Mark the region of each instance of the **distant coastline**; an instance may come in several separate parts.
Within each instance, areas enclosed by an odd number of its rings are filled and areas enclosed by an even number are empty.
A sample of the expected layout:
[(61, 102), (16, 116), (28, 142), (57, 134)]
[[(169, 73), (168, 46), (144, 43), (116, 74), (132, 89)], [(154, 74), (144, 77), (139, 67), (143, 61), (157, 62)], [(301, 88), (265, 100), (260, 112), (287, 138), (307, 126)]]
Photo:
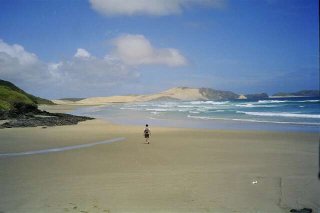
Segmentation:
[(100, 97), (80, 98), (82, 99), (72, 98), (66, 98), (62, 99), (52, 100), (55, 104), (70, 105), (99, 105), (119, 103), (145, 102), (154, 101), (204, 101), (208, 100), (213, 101), (222, 101), (245, 100), (262, 100), (272, 98), (280, 98), (319, 97), (319, 90), (303, 90), (296, 92), (290, 93), (286, 93), (280, 92), (270, 96), (266, 93), (246, 94), (238, 94), (231, 91), (226, 91), (218, 90), (210, 88), (200, 88), (180, 87), (176, 87), (158, 93), (146, 95), (124, 95)]
[[(231, 91), (225, 91), (208, 88), (177, 87), (158, 93), (146, 95), (134, 95), (84, 98), (66, 98), (52, 101), (33, 96), (22, 90), (10, 82), (4, 81), (0, 81), (0, 120), (9, 120), (0, 126), (0, 128), (46, 126), (71, 125), (83, 121), (92, 119), (90, 115), (80, 117), (61, 113), (49, 113), (38, 109), (38, 104), (44, 104), (48, 106), (54, 104), (65, 106), (106, 106), (130, 104), (137, 105), (150, 102), (151, 106), (143, 110), (153, 115), (167, 114), (168, 106), (163, 107), (161, 104), (154, 109), (153, 105), (159, 103), (174, 103), (175, 108), (169, 110), (174, 113), (169, 115), (173, 118), (181, 112), (191, 113), (183, 115), (183, 119), (204, 120), (228, 120), (264, 122), (271, 123), (319, 124), (318, 117), (319, 112), (316, 108), (319, 98), (317, 98), (319, 91), (315, 90), (304, 90), (293, 93), (277, 93), (271, 96), (266, 93), (240, 95)], [(310, 96), (318, 100), (281, 100), (277, 101), (271, 99), (302, 99)], [(126, 111), (119, 111), (120, 114), (126, 114)]]
[(288, 98), (314, 98), (315, 97), (315, 98), (319, 96), (302, 96), (289, 95), (287, 96), (269, 96), (269, 98), (279, 98), (283, 99)]

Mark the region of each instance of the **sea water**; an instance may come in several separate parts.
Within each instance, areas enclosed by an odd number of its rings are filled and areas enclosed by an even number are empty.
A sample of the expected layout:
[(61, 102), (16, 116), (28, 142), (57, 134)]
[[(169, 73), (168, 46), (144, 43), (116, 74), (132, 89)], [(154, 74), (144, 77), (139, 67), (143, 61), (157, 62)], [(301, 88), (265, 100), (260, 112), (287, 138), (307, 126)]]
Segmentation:
[(284, 98), (280, 99), (270, 99), (251, 101), (246, 100), (224, 101), (171, 101), (143, 102), (116, 104), (78, 109), (72, 113), (78, 115), (84, 115), (104, 119), (120, 124), (132, 124), (143, 125), (147, 123), (154, 125), (177, 127), (204, 128), (208, 129), (261, 130), (284, 131), (294, 131), (319, 132), (320, 128), (320, 102), (319, 98)]

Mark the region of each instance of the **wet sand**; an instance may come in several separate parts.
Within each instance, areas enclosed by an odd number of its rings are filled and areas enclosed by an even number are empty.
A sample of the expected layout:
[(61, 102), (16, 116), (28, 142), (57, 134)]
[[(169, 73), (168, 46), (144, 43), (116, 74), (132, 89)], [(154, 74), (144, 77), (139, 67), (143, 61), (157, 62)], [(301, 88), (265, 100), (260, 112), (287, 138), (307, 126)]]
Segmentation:
[(318, 145), (319, 135), (315, 133), (303, 133), (203, 130), (155, 127), (151, 126), (151, 145), (144, 144), (143, 127), (118, 125), (98, 120), (82, 122), (78, 125), (45, 128), (20, 128), (0, 130), (0, 153), (22, 152), (85, 144), (122, 137), (126, 140), (105, 144), (98, 144), (91, 147), (44, 154), (0, 158), (0, 212), (24, 213), (63, 212), (259, 212), (287, 212), (292, 208), (310, 207), (319, 212), (320, 206), (320, 182), (317, 178), (318, 160)]

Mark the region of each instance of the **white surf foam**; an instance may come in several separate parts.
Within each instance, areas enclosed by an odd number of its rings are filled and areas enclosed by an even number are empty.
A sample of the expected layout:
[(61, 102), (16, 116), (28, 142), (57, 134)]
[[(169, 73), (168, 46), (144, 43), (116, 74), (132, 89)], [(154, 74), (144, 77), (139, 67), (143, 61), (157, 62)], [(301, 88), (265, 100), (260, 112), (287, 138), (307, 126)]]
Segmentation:
[(237, 111), (237, 113), (241, 113), (249, 115), (261, 116), (276, 117), (285, 117), (302, 118), (320, 118), (320, 115), (316, 114), (304, 114), (290, 113), (282, 112), (284, 113), (268, 112), (251, 112)]
[(307, 100), (303, 101), (296, 101), (299, 102), (311, 102), (314, 103), (312, 102), (316, 103), (319, 102), (320, 104), (320, 100)]
[(280, 124), (284, 124), (301, 125), (305, 125), (320, 126), (320, 123), (306, 122), (292, 122), (274, 121), (257, 120), (251, 119), (238, 119), (232, 118), (234, 119), (223, 118), (219, 118), (203, 116), (197, 116), (189, 115), (186, 117), (191, 118), (205, 120), (217, 120), (234, 121), (252, 122), (259, 123), (263, 123)]
[(160, 114), (160, 112), (149, 112), (152, 114), (156, 115)]
[(289, 101), (285, 100), (259, 100), (258, 103), (267, 103), (265, 104), (272, 103), (284, 103)]
[(246, 103), (248, 104), (237, 104), (234, 106), (241, 107), (252, 108), (256, 108), (269, 107), (267, 108), (274, 107), (279, 107), (279, 105), (270, 105), (255, 103), (257, 104), (250, 103)]
[(206, 104), (219, 105), (227, 104), (230, 102), (228, 101), (191, 101), (190, 104), (198, 105), (202, 104)]
[(199, 114), (201, 112), (195, 111), (189, 111), (189, 113), (194, 114)]
[(148, 108), (144, 110), (149, 111), (162, 112), (173, 111), (175, 110), (170, 109), (155, 108)]
[(130, 107), (122, 107), (119, 109), (124, 110), (131, 110), (140, 111), (141, 109), (140, 108)]

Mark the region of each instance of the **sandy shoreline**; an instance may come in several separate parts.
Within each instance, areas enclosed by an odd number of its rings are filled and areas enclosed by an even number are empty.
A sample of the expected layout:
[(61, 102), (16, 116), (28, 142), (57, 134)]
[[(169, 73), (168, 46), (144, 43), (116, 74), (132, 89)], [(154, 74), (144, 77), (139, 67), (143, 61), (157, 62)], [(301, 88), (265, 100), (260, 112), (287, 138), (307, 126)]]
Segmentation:
[(46, 154), (0, 159), (0, 212), (150, 212), (287, 212), (291, 208), (311, 207), (317, 212), (320, 208), (320, 202), (317, 196), (320, 192), (320, 183), (317, 179), (318, 159), (318, 145), (319, 135), (315, 133), (298, 133), (276, 132), (201, 130), (157, 127), (152, 127), (151, 145), (145, 145), (142, 136), (143, 127), (118, 125), (99, 120), (85, 121), (75, 126), (66, 126), (47, 128), (21, 128), (0, 130), (0, 153), (19, 152), (85, 144), (125, 136), (125, 141), (98, 145), (89, 148)]

